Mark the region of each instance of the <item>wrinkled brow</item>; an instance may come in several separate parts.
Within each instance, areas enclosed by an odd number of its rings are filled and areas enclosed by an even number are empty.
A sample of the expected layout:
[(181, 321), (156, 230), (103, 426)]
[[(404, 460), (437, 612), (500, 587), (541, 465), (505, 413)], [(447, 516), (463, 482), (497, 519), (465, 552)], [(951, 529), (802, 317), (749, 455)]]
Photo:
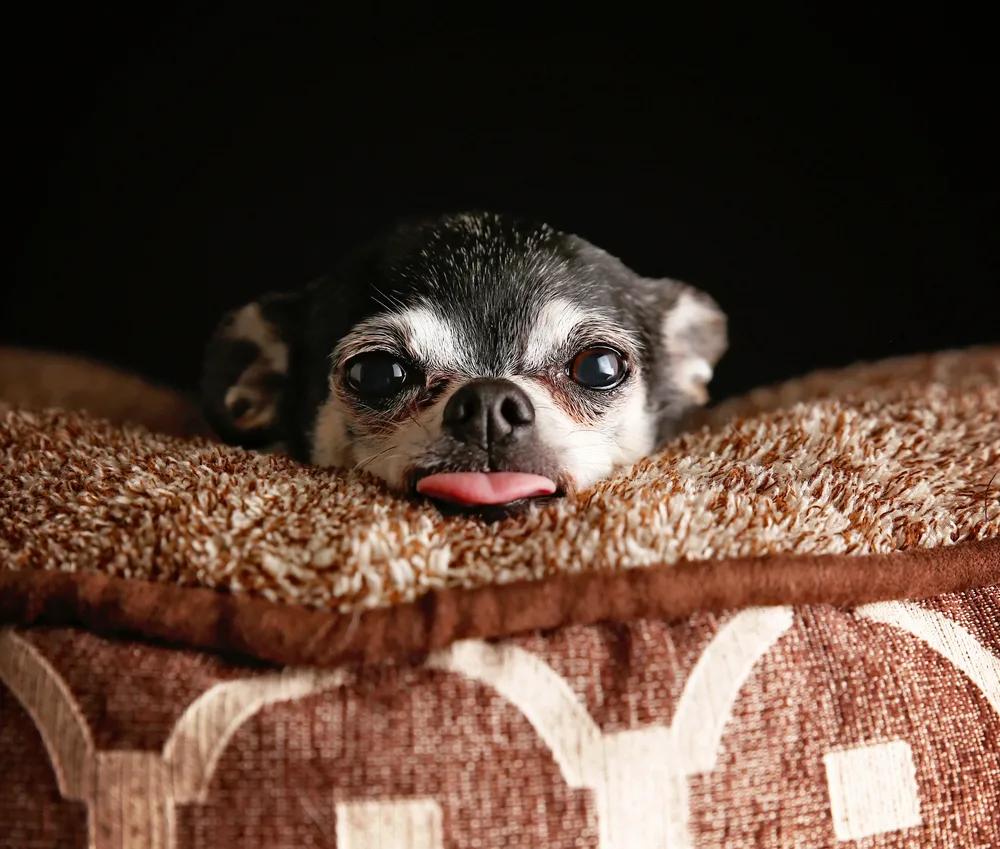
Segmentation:
[(379, 314), (358, 324), (337, 345), (331, 357), (336, 367), (340, 367), (349, 359), (363, 352), (381, 350), (405, 355), (425, 367), (446, 371), (460, 371), (467, 366), (466, 346), (462, 345), (461, 336), (452, 324), (437, 312), (425, 306), (406, 308), (398, 313)]
[(603, 344), (618, 348), (626, 355), (635, 356), (639, 347), (639, 340), (635, 331), (624, 327), (600, 312), (580, 307), (565, 299), (555, 299), (541, 308), (536, 315), (522, 357), (522, 367), (525, 373), (540, 371), (588, 346)]

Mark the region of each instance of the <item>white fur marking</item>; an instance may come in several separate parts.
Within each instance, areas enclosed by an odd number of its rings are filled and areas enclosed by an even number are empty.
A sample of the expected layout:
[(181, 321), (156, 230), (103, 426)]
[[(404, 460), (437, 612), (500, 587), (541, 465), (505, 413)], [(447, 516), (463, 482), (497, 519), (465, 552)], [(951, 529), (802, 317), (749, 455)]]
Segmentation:
[(241, 309), (235, 314), (226, 334), (229, 338), (252, 342), (260, 349), (260, 358), (255, 365), (261, 364), (265, 366), (265, 370), (283, 374), (288, 372), (288, 349), (275, 332), (272, 324), (266, 320), (258, 303), (251, 303)]
[(559, 298), (545, 304), (535, 318), (524, 353), (524, 368), (526, 372), (538, 371), (551, 365), (553, 359), (566, 344), (576, 327), (594, 316), (566, 300)]
[[(617, 407), (608, 411), (596, 425), (580, 424), (554, 402), (549, 392), (536, 381), (525, 377), (509, 378), (525, 391), (536, 410), (536, 429), (540, 443), (555, 456), (555, 461), (578, 489), (588, 488), (619, 466), (635, 462), (655, 447), (655, 421), (648, 411), (645, 387), (640, 374), (636, 374)], [(441, 435), (443, 412), (452, 394), (460, 388), (457, 383), (430, 407), (395, 426), (389, 435), (368, 436), (362, 432), (354, 442), (348, 441), (345, 418), (349, 413), (334, 394), (321, 409), (316, 420), (313, 444), (313, 462), (323, 466), (358, 467), (386, 481), (392, 487), (399, 488), (407, 471), (419, 463)], [(429, 307), (423, 306), (405, 310), (397, 315), (381, 315), (358, 326), (335, 356), (335, 360), (364, 347), (363, 339), (381, 336), (388, 326), (405, 338), (411, 354), (422, 364), (467, 377), (477, 377), (455, 328)], [(526, 370), (545, 368), (582, 322), (601, 320), (599, 315), (582, 310), (565, 300), (554, 300), (539, 313), (525, 350)]]
[(373, 444), (363, 441), (352, 446), (354, 464), (360, 464), (367, 471), (385, 480), (393, 487), (400, 488), (407, 470), (413, 466), (441, 436), (444, 408), (458, 387), (457, 385), (437, 399), (433, 405), (417, 414), (413, 420), (407, 419), (400, 423), (392, 434)]
[[(246, 367), (237, 380), (228, 390), (224, 398), (224, 405), (233, 417), (237, 426), (243, 429), (269, 427), (278, 416), (274, 395), (261, 387), (271, 374), (288, 374), (288, 347), (277, 334), (272, 324), (267, 321), (259, 304), (255, 302), (247, 305), (235, 313), (231, 322), (224, 332), (225, 338), (252, 343), (258, 349), (257, 357)], [(249, 406), (241, 415), (235, 416), (232, 411), (242, 401), (248, 402)]]
[(708, 401), (707, 385), (712, 378), (714, 366), (726, 346), (722, 343), (705, 352), (692, 351), (690, 337), (723, 320), (721, 312), (713, 305), (686, 291), (681, 293), (673, 307), (667, 312), (663, 320), (662, 331), (665, 346), (675, 365), (677, 383), (680, 389), (700, 403)]
[(535, 381), (525, 378), (512, 379), (528, 396), (535, 410), (535, 429), (541, 444), (554, 453), (560, 466), (573, 480), (577, 489), (586, 489), (605, 477), (617, 467), (634, 462), (649, 452), (655, 445), (655, 423), (646, 409), (646, 391), (641, 381), (636, 375), (632, 389), (626, 400), (617, 409), (609, 410), (597, 425), (587, 425), (576, 421), (554, 401), (548, 392)]
[(390, 319), (402, 331), (415, 358), (422, 363), (429, 364), (441, 369), (460, 373), (467, 368), (467, 356), (453, 327), (446, 319), (427, 307), (414, 307), (406, 310)]

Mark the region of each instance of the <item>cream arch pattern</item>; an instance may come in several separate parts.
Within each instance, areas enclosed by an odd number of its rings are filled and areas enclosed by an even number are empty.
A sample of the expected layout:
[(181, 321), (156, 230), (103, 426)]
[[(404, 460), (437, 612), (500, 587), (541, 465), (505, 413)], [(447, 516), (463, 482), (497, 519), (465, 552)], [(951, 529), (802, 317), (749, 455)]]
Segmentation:
[(981, 691), (994, 710), (1000, 716), (1000, 658), (990, 653), (968, 629), (941, 613), (930, 610), (912, 602), (882, 602), (856, 608), (856, 614), (870, 621), (890, 625), (909, 633), (926, 644), (968, 677)]
[[(298, 669), (216, 684), (191, 703), (178, 720), (162, 751), (97, 751), (85, 718), (61, 676), (32, 644), (10, 629), (0, 630), (0, 678), (26, 709), (39, 731), (55, 772), (62, 797), (87, 804), (90, 848), (95, 849), (172, 849), (175, 845), (175, 805), (202, 801), (221, 753), (240, 726), (263, 707), (341, 686), (346, 676), (342, 670), (322, 671)], [(133, 804), (121, 805), (122, 798), (135, 799)]]
[(736, 697), (757, 662), (793, 623), (791, 608), (750, 609), (735, 616), (721, 628), (695, 665), (681, 695), (672, 725), (603, 734), (565, 681), (540, 658), (509, 643), (489, 644), (477, 641), (460, 642), (429, 660), (431, 665), (488, 684), (523, 713), (551, 751), (569, 786), (594, 790), (599, 822), (600, 849), (655, 849), (692, 847), (689, 831), (688, 776), (714, 768), (721, 735)]
[[(603, 734), (565, 680), (537, 656), (510, 643), (460, 642), (430, 657), (427, 665), (489, 685), (526, 717), (550, 751), (568, 785), (593, 791), (598, 815), (600, 849), (657, 849), (693, 846), (689, 828), (688, 778), (714, 770), (721, 738), (739, 692), (757, 664), (791, 626), (794, 612), (788, 607), (750, 609), (734, 616), (722, 627), (696, 663), (678, 701), (672, 724)], [(64, 681), (37, 648), (10, 629), (0, 631), (0, 677), (32, 716), (49, 754), (62, 796), (87, 803), (92, 849), (174, 848), (175, 805), (204, 801), (218, 759), (239, 727), (264, 706), (339, 687), (350, 681), (343, 670), (295, 669), (217, 684), (191, 703), (180, 717), (162, 751), (97, 751), (86, 721)], [(909, 602), (887, 602), (858, 608), (858, 617), (901, 629), (930, 646), (974, 682), (1000, 715), (1000, 659), (983, 647), (968, 630), (946, 616)], [(347, 846), (441, 849), (443, 830), (440, 806), (434, 799), (402, 799), (373, 802), (338, 802), (338, 841)], [(133, 805), (121, 806), (122, 797), (136, 800)]]

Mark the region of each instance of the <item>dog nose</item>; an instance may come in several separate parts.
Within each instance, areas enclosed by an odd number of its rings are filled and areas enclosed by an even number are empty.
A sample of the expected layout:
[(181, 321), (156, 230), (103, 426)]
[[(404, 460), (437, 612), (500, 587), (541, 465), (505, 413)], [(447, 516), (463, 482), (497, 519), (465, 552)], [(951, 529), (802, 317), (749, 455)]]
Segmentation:
[(534, 409), (529, 398), (518, 386), (507, 380), (482, 379), (468, 382), (452, 396), (445, 408), (443, 415), (443, 427), (460, 441), (486, 448), (494, 444), (515, 440), (532, 428), (535, 416)]

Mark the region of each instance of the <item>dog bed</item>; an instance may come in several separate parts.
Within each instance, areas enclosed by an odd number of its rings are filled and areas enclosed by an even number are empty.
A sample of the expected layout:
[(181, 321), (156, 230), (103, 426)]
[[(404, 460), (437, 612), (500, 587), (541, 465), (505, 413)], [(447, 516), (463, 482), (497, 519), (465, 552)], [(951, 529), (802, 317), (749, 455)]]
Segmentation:
[(0, 845), (15, 847), (238, 847), (651, 849), (655, 847), (1000, 846), (1000, 484), (1000, 361), (1000, 348), (982, 348), (900, 359), (818, 374), (720, 405), (696, 429), (590, 491), (492, 526), (392, 497), (365, 475), (304, 468), (284, 456), (257, 456), (212, 442), (182, 399), (102, 367), (20, 351), (0, 352), (0, 834)]

